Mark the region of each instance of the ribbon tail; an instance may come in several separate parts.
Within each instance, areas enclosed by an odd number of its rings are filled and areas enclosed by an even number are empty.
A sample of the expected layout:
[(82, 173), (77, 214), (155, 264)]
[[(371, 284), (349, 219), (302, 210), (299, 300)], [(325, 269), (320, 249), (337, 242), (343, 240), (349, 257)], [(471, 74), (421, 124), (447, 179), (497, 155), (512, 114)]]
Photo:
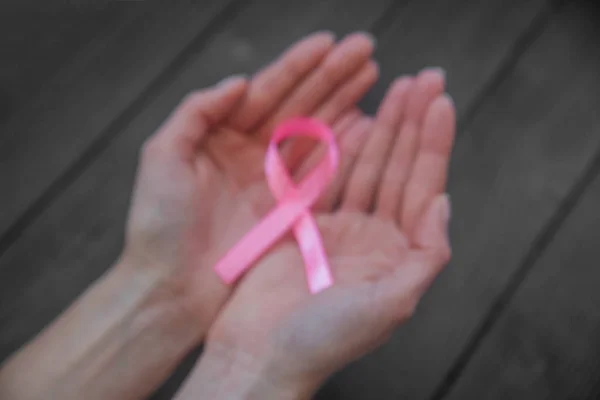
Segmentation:
[(333, 284), (333, 279), (330, 267), (319, 230), (315, 220), (311, 214), (305, 211), (300, 219), (294, 224), (294, 232), (302, 254), (304, 259), (306, 275), (308, 286), (311, 293), (315, 294), (329, 287)]
[(217, 273), (225, 283), (230, 284), (234, 282), (248, 269), (271, 247), (289, 230), (297, 219), (301, 216), (305, 209), (306, 205), (302, 202), (290, 200), (282, 203), (272, 211), (259, 223), (251, 230), (230, 250), (225, 255), (214, 267)]

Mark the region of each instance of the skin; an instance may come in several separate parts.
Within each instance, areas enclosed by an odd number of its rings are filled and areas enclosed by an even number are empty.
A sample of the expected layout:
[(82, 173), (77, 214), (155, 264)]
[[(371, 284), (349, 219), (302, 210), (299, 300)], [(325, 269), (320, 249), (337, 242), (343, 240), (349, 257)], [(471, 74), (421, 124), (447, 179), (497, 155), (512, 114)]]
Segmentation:
[[(282, 243), (246, 275), (212, 327), (208, 337), (206, 356), (198, 365), (179, 395), (181, 399), (192, 398), (200, 393), (210, 398), (308, 398), (330, 374), (384, 342), (400, 324), (412, 315), (420, 298), (449, 259), (451, 253), (446, 230), (450, 215), (448, 196), (444, 194), (449, 157), (454, 137), (455, 113), (453, 103), (444, 93), (443, 76), (437, 71), (428, 70), (414, 78), (402, 77), (392, 85), (374, 120), (359, 114), (346, 117), (354, 120), (339, 137), (345, 171), (316, 208), (317, 220), (337, 283), (331, 288), (314, 296), (308, 292), (300, 254), (291, 239)], [(230, 360), (218, 379), (211, 373), (220, 362), (213, 360)], [(297, 175), (304, 174), (315, 160), (311, 157)], [(410, 140), (416, 142), (410, 153), (401, 145)], [(247, 376), (243, 384), (235, 383), (239, 376)]]
[[(10, 399), (55, 398), (142, 398), (150, 394), (190, 350), (206, 339), (206, 351), (177, 397), (277, 398), (310, 396), (326, 376), (376, 346), (412, 313), (421, 296), (451, 255), (446, 231), (450, 208), (445, 192), (447, 166), (454, 134), (454, 107), (444, 92), (443, 75), (430, 69), (414, 77), (403, 77), (392, 85), (375, 119), (361, 114), (354, 106), (377, 80), (377, 66), (371, 59), (374, 44), (366, 34), (353, 34), (336, 43), (329, 33), (319, 33), (302, 40), (251, 79), (231, 78), (217, 86), (190, 94), (143, 147), (126, 233), (126, 242), (120, 260), (48, 328), (7, 361), (0, 372), (0, 397)], [(336, 282), (334, 287), (314, 296), (308, 294), (300, 255), (293, 240), (287, 237), (258, 262), (234, 288), (222, 283), (213, 270), (214, 263), (275, 204), (263, 176), (263, 161), (270, 133), (277, 123), (296, 115), (314, 116), (333, 126), (338, 138), (342, 157), (337, 177), (314, 207)], [(318, 162), (322, 149), (305, 140), (281, 147), (285, 162), (299, 179)]]

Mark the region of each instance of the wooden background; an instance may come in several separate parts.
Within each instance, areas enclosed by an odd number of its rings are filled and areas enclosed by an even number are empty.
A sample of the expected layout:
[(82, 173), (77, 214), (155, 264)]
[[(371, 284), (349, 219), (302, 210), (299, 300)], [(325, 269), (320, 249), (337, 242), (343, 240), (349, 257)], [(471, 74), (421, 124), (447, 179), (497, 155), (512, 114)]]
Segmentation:
[[(229, 73), (254, 72), (299, 38), (318, 29), (330, 29), (341, 35), (358, 29), (371, 31), (379, 39), (376, 55), (381, 67), (381, 81), (362, 103), (366, 111), (374, 111), (387, 85), (400, 73), (412, 73), (425, 66), (441, 66), (447, 70), (449, 90), (459, 109), (459, 133), (451, 167), (450, 192), (454, 206), (452, 232), (454, 259), (422, 302), (415, 318), (397, 332), (387, 345), (334, 376), (319, 393), (318, 399), (579, 399), (600, 397), (600, 254), (600, 8), (594, 1), (500, 0), (156, 0), (139, 1), (67, 0), (46, 2), (7, 0), (0, 7), (0, 270), (0, 361), (33, 337), (109, 266), (121, 249), (123, 227), (140, 145), (188, 91), (212, 84)], [(169, 399), (193, 361), (197, 351), (153, 398)]]

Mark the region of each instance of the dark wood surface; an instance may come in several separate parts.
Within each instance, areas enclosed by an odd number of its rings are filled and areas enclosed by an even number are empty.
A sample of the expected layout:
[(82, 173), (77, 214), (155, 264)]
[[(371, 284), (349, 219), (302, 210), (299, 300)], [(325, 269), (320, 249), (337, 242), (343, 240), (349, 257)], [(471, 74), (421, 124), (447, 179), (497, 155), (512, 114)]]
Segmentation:
[[(551, 19), (546, 30), (517, 69), (521, 76), (533, 75), (537, 77), (526, 85), (521, 81), (523, 95), (530, 99), (529, 116), (519, 120), (528, 122), (522, 132), (525, 137), (539, 131), (535, 147), (530, 149), (535, 165), (528, 162), (529, 177), (542, 173), (529, 188), (543, 192), (554, 203), (560, 199), (559, 206), (546, 221), (535, 242), (502, 290), (502, 301), (492, 309), (496, 323), (487, 322), (477, 348), (471, 349), (472, 357), (458, 384), (449, 397), (453, 399), (481, 398), (495, 399), (597, 399), (600, 395), (600, 306), (599, 274), (600, 246), (600, 115), (596, 111), (600, 106), (600, 93), (589, 88), (600, 87), (598, 42), (600, 9), (580, 4), (565, 7)], [(533, 213), (533, 208), (524, 214), (528, 226), (538, 212)], [(548, 165), (543, 171), (539, 167), (539, 157), (543, 157)], [(571, 181), (571, 191), (566, 195), (562, 188)], [(559, 62), (555, 59), (557, 54), (570, 54)], [(573, 180), (574, 166), (579, 170)]]
[[(217, 0), (194, 2), (142, 2), (87, 12), (88, 24), (61, 11), (64, 25), (43, 19), (49, 35), (29, 34), (30, 49), (0, 62), (0, 71), (9, 71), (13, 61), (43, 60), (50, 53), (47, 70), (41, 65), (20, 71), (18, 79), (0, 77), (0, 87), (7, 98), (0, 140), (0, 345), (0, 361), (33, 336), (102, 273), (118, 255), (139, 146), (188, 91), (211, 84), (229, 73), (254, 72), (296, 39), (324, 27), (341, 35), (360, 28), (376, 33), (382, 80), (362, 103), (365, 109), (373, 112), (387, 84), (397, 75), (429, 66), (441, 66), (448, 72), (449, 90), (459, 111), (461, 129), (453, 157), (450, 185), (453, 207), (453, 261), (420, 305), (417, 315), (384, 347), (333, 377), (320, 392), (318, 398), (345, 399), (398, 398), (413, 399), (468, 398), (593, 398), (597, 390), (599, 316), (596, 305), (595, 244), (600, 222), (594, 211), (600, 195), (600, 182), (591, 183), (600, 168), (600, 96), (599, 12), (591, 1), (497, 0), (312, 0), (294, 3), (269, 0)], [(154, 398), (169, 398), (197, 353)], [(24, 28), (13, 24), (0, 30), (15, 34)]]
[(127, 9), (133, 16), (87, 48), (46, 83), (42, 91), (26, 106), (13, 116), (1, 129), (5, 133), (0, 150), (0, 185), (6, 192), (0, 199), (0, 249), (8, 247), (23, 228), (29, 224), (107, 145), (123, 129), (123, 125), (143, 108), (145, 100), (154, 95), (170, 80), (191, 52), (196, 51), (228, 15), (237, 11), (233, 0), (172, 1), (154, 0), (150, 2), (135, 2), (134, 9)]
[(97, 2), (99, 4), (76, 7), (61, 6), (45, 7), (43, 3), (37, 6), (27, 6), (17, 1), (2, 3), (0, 14), (0, 49), (2, 49), (2, 61), (0, 65), (0, 121), (4, 121), (12, 115), (53, 75), (66, 63), (96, 40), (102, 40), (109, 32), (127, 21), (131, 16), (131, 2)]

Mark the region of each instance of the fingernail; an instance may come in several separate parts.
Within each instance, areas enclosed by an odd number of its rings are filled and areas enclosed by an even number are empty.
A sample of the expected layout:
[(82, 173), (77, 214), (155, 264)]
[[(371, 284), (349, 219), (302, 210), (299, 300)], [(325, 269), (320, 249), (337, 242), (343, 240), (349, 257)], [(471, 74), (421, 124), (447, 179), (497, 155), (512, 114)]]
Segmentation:
[(447, 93), (443, 93), (445, 94), (443, 95), (446, 100), (450, 102), (453, 106), (455, 106), (455, 102), (451, 95), (450, 94), (446, 92)]
[(394, 80), (392, 84), (393, 86), (399, 90), (405, 90), (405, 87), (408, 86), (414, 82), (414, 78), (410, 76), (406, 75), (402, 75)]
[(360, 33), (369, 40), (372, 44), (374, 48), (377, 46), (377, 39), (372, 33), (368, 32), (362, 32)]
[(377, 76), (379, 75), (380, 71), (380, 66), (378, 61), (374, 60), (370, 60), (369, 64), (373, 67)]
[(220, 89), (221, 88), (232, 86), (246, 80), (246, 76), (242, 74), (240, 74), (236, 75), (230, 76), (220, 81), (217, 85)]
[(445, 228), (448, 224), (450, 220), (451, 216), (451, 204), (450, 197), (447, 193), (443, 195), (442, 195), (440, 199), (439, 212), (438, 210), (440, 217), (439, 215), (440, 220)]
[(439, 67), (428, 67), (423, 69), (423, 72), (427, 72), (426, 71), (438, 74), (442, 76), (445, 80), (447, 73), (446, 75), (446, 71), (444, 68), (437, 66)]
[(313, 36), (322, 36), (326, 37), (332, 41), (335, 41), (337, 36), (336, 33), (330, 30), (323, 30), (316, 32)]

